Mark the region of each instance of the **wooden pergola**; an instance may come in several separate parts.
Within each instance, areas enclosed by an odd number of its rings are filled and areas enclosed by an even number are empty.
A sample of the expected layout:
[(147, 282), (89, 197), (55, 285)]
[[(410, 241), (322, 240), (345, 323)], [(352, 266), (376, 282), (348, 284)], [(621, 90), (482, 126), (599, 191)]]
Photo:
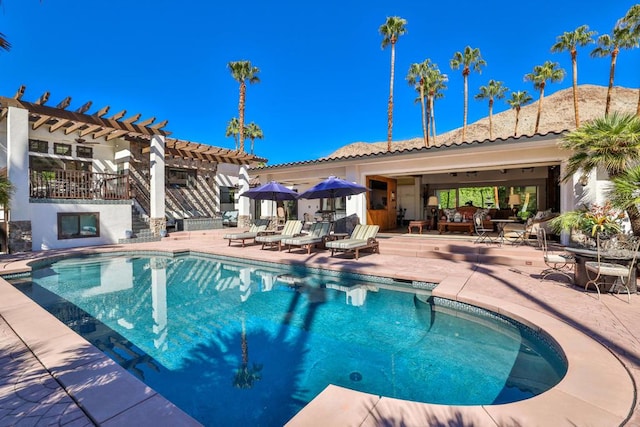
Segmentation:
[[(160, 135), (165, 137), (165, 158), (170, 159), (197, 160), (208, 163), (228, 163), (240, 165), (246, 165), (254, 163), (267, 162), (265, 159), (246, 153), (168, 137), (172, 133), (164, 129), (169, 120), (154, 124), (155, 117), (141, 120), (142, 114), (135, 114), (126, 118), (126, 109), (107, 117), (110, 107), (106, 106), (91, 114), (87, 113), (93, 104), (90, 100), (74, 111), (67, 110), (71, 102), (71, 97), (66, 97), (54, 107), (45, 105), (49, 100), (50, 93), (46, 92), (33, 103), (22, 100), (26, 87), (22, 85), (12, 98), (0, 97), (0, 121), (6, 117), (9, 107), (23, 108), (29, 111), (29, 118), (33, 131), (47, 125), (50, 133), (60, 130), (67, 135), (75, 132), (79, 136), (74, 140), (78, 143), (96, 144), (107, 142), (119, 137), (129, 140), (143, 141), (148, 144), (153, 136)], [(143, 148), (143, 153), (150, 153), (150, 146)]]

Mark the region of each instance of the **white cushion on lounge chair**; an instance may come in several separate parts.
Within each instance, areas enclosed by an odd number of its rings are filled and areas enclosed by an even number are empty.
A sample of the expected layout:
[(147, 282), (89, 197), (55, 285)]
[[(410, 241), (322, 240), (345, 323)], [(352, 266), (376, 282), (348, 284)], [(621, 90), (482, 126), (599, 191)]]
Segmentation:
[(301, 232), (302, 226), (302, 221), (296, 220), (288, 220), (285, 224), (283, 230), (279, 234), (256, 236), (256, 242), (263, 243), (263, 249), (266, 244), (270, 244), (280, 243), (283, 239), (292, 238), (296, 236)]
[(312, 224), (308, 235), (284, 239), (280, 242), (284, 245), (288, 245), (290, 250), (291, 246), (306, 247), (309, 255), (312, 246), (323, 242), (329, 234), (331, 227), (331, 223), (327, 222), (318, 222)]
[(245, 240), (250, 240), (254, 239), (261, 233), (266, 232), (267, 224), (262, 224), (258, 225), (253, 223), (248, 231), (244, 232), (224, 234), (223, 238), (229, 240), (229, 246), (233, 240), (238, 240), (242, 241), (242, 246), (244, 246)]
[(369, 248), (374, 248), (374, 252), (378, 250), (378, 243), (375, 238), (379, 229), (378, 225), (357, 224), (352, 233), (350, 238), (341, 240), (334, 240), (326, 243), (327, 248), (332, 249), (332, 256), (336, 250), (345, 251), (353, 250), (355, 253), (355, 258), (358, 259), (359, 254), (359, 250)]

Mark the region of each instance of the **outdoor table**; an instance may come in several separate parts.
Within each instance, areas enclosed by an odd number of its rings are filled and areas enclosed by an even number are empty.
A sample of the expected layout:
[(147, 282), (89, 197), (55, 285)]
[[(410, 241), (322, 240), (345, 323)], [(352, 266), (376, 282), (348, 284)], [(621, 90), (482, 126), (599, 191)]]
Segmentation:
[(498, 237), (503, 244), (504, 242), (504, 229), (507, 223), (514, 223), (518, 222), (517, 220), (509, 219), (491, 219), (491, 222), (495, 224), (498, 232)]
[(473, 236), (474, 228), (473, 222), (469, 221), (457, 222), (444, 221), (446, 222), (439, 222), (438, 227), (439, 235), (446, 231), (451, 232), (455, 231), (466, 232), (470, 233), (468, 234)]
[(408, 229), (409, 234), (411, 234), (413, 226), (419, 229), (419, 233), (422, 234), (422, 231), (423, 227), (429, 227), (430, 225), (430, 221), (418, 220), (413, 220), (409, 222)]
[[(574, 285), (584, 288), (589, 279), (585, 265), (586, 262), (597, 261), (598, 251), (584, 248), (566, 247), (565, 251), (572, 254), (576, 260), (574, 276)], [(625, 253), (619, 251), (608, 253), (603, 251), (600, 258), (602, 262), (607, 262), (627, 265), (633, 260), (633, 254), (630, 250)], [(611, 276), (602, 278), (604, 285), (601, 289), (604, 292), (609, 292), (618, 278)], [(631, 278), (629, 288), (631, 293), (637, 293), (636, 274), (636, 267), (631, 272)]]

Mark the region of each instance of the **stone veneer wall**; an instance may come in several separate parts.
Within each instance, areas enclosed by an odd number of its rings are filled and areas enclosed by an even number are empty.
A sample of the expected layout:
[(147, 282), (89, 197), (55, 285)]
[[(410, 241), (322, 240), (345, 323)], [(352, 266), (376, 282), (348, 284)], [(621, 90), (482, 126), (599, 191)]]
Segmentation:
[(155, 236), (160, 236), (161, 229), (162, 230), (166, 230), (166, 220), (163, 216), (163, 218), (150, 218), (149, 221), (149, 226), (151, 233)]
[(8, 250), (9, 253), (26, 252), (32, 250), (32, 228), (31, 221), (9, 221)]
[(249, 228), (252, 224), (250, 215), (239, 215), (238, 220), (238, 225), (236, 225), (240, 228)]

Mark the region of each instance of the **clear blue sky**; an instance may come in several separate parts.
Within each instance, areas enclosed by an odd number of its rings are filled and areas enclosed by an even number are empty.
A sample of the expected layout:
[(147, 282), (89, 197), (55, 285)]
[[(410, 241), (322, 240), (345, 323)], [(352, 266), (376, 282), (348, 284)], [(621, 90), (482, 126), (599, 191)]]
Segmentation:
[[(3, 0), (0, 9), (0, 29), (13, 45), (10, 52), (0, 52), (0, 95), (12, 96), (21, 84), (28, 86), (24, 99), (33, 102), (45, 91), (51, 91), (50, 106), (71, 95), (73, 110), (89, 100), (94, 101), (90, 114), (109, 104), (111, 114), (126, 108), (129, 116), (136, 113), (170, 122), (166, 128), (174, 137), (233, 149), (234, 139), (224, 137), (227, 122), (238, 115), (238, 86), (229, 73), (227, 62), (247, 59), (260, 69), (260, 83), (248, 86), (246, 120), (261, 125), (266, 138), (256, 141), (256, 154), (268, 158), (270, 164), (313, 159), (327, 155), (348, 143), (386, 141), (390, 62), (390, 48), (382, 50), (378, 29), (388, 15), (406, 18), (408, 33), (397, 42), (393, 140), (421, 136), (420, 109), (405, 79), (410, 64), (431, 58), (450, 79), (444, 99), (436, 101), (436, 121), (439, 133), (462, 126), (463, 84), (461, 73), (449, 69), (449, 59), (467, 45), (479, 48), (488, 64), (481, 75), (471, 74), (469, 124), (487, 115), (488, 103), (473, 100), (473, 95), (491, 79), (502, 80), (510, 90), (527, 90), (537, 99), (530, 82), (523, 82), (523, 76), (545, 60), (557, 61), (568, 73), (562, 84), (549, 84), (546, 95), (571, 86), (569, 53), (553, 54), (549, 51), (557, 36), (586, 23), (600, 34), (610, 32), (616, 22), (637, 1), (617, 0), (608, 1), (584, 0), (522, 2), (512, 0), (488, 1), (462, 0), (454, 2), (356, 0), (290, 1), (171, 1)], [(610, 60), (589, 58), (593, 46), (578, 51), (579, 83), (607, 85)], [(619, 54), (615, 85), (640, 87), (640, 48)], [(504, 111), (509, 107), (500, 100), (493, 111)]]

